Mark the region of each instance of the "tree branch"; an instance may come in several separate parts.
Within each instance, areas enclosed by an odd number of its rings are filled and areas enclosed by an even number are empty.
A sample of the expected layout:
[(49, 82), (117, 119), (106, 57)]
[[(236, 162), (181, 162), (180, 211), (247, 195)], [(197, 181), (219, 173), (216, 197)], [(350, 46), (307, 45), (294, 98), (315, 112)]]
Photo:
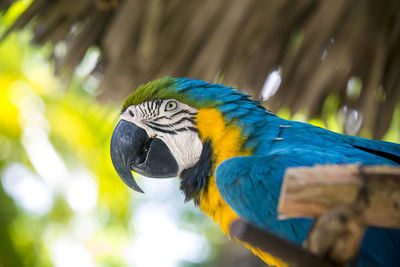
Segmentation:
[(388, 166), (363, 166), (361, 174), (359, 165), (349, 165), (345, 166), (331, 165), (310, 167), (289, 168), (286, 172), (281, 191), (278, 209), (280, 219), (299, 217), (316, 217), (338, 205), (345, 204), (350, 204), (355, 202), (362, 186), (365, 185), (368, 196), (369, 203), (364, 209), (366, 224), (381, 227), (400, 228), (400, 168)]
[(231, 236), (239, 239), (261, 249), (262, 250), (267, 252), (273, 256), (279, 258), (291, 266), (304, 267), (314, 267), (325, 266), (330, 267), (337, 266), (307, 251), (300, 246), (289, 241), (279, 237), (272, 233), (258, 228), (240, 219), (235, 221), (231, 224), (230, 231)]

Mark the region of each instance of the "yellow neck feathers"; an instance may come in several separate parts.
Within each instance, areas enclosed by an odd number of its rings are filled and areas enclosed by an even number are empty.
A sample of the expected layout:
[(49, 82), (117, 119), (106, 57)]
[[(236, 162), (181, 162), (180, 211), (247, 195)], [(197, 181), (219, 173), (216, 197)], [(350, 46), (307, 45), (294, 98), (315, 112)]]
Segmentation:
[[(202, 142), (206, 139), (211, 140), (214, 153), (216, 157), (216, 167), (226, 159), (234, 157), (250, 155), (251, 151), (242, 151), (241, 146), (244, 141), (241, 136), (241, 132), (240, 128), (234, 125), (227, 125), (223, 116), (216, 108), (204, 108), (199, 110), (196, 119), (197, 126)], [(208, 215), (213, 218), (214, 222), (219, 223), (222, 230), (229, 238), (229, 228), (233, 220), (240, 218), (226, 203), (222, 198), (215, 183), (215, 169), (213, 174), (209, 181), (208, 188), (202, 192), (200, 202), (200, 209)], [(268, 264), (274, 266), (287, 266), (283, 262), (260, 250), (245, 243), (243, 244), (250, 249)]]
[[(243, 141), (241, 137), (241, 130), (236, 126), (226, 124), (223, 116), (216, 108), (205, 108), (199, 110), (196, 120), (198, 131), (203, 142), (206, 139), (212, 140), (211, 141), (216, 159), (216, 166), (228, 158), (247, 155), (241, 149), (241, 145)], [(208, 215), (212, 217), (214, 221), (219, 223), (224, 233), (229, 235), (229, 227), (232, 221), (238, 218), (238, 216), (225, 202), (220, 195), (215, 182), (214, 174), (210, 178), (207, 190), (203, 191), (201, 196), (200, 209)]]

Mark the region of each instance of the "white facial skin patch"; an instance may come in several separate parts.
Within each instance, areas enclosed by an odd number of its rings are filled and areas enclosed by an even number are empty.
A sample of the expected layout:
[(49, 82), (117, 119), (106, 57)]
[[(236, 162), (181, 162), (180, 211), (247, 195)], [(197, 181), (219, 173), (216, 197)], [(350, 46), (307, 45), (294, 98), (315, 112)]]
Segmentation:
[(179, 174), (185, 169), (193, 166), (199, 160), (203, 147), (203, 145), (198, 134), (194, 120), (197, 113), (197, 109), (173, 99), (157, 99), (144, 102), (138, 105), (133, 105), (129, 107), (120, 115), (120, 119), (136, 124), (140, 128), (144, 129), (150, 138), (157, 138), (161, 140), (167, 145), (178, 164), (179, 168)]

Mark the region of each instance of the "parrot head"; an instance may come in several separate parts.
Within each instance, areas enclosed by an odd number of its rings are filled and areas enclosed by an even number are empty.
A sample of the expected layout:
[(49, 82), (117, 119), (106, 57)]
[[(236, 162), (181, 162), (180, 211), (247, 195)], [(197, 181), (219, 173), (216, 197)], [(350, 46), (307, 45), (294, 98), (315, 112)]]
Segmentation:
[(200, 109), (209, 108), (226, 108), (227, 102), (233, 102), (239, 100), (244, 100), (248, 103), (255, 102), (248, 99), (246, 95), (240, 93), (233, 88), (220, 85), (210, 84), (199, 80), (165, 77), (139, 87), (133, 94), (126, 99), (121, 112), (120, 119), (113, 133), (111, 140), (111, 157), (115, 170), (123, 181), (132, 189), (139, 192), (143, 192), (134, 179), (131, 171), (150, 178), (168, 178), (177, 177), (181, 178), (181, 188), (184, 192), (187, 200), (198, 197), (199, 193), (207, 184), (214, 167), (214, 153), (211, 140), (201, 138), (197, 124), (197, 114)]

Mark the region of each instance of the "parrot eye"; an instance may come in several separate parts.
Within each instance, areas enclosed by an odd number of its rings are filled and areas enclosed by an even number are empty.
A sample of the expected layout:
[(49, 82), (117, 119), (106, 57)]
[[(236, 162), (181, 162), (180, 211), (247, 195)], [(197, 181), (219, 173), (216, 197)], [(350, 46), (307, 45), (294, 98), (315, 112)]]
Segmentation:
[(171, 101), (167, 102), (167, 103), (165, 107), (165, 111), (171, 111), (176, 109), (177, 107), (177, 102), (175, 101)]
[(130, 116), (134, 117), (134, 113), (130, 110), (129, 111)]

